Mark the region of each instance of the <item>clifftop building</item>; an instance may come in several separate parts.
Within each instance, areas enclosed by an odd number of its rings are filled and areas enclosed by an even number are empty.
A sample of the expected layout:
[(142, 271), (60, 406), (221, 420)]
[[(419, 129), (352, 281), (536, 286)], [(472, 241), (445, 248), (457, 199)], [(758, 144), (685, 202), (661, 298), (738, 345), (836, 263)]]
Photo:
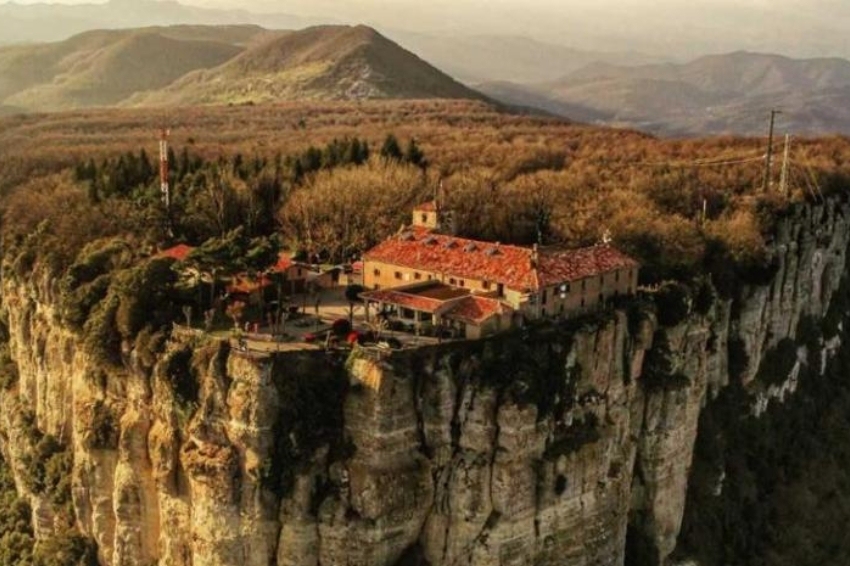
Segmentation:
[(460, 238), (439, 232), (449, 224), (435, 203), (431, 202), (414, 208), (412, 225), (364, 254), (363, 280), (366, 288), (372, 290), (363, 294), (364, 299), (419, 329), (435, 326), (450, 327), (457, 333), (473, 339), (518, 324), (524, 318), (565, 317), (587, 311), (613, 298), (634, 293), (637, 283), (639, 264), (607, 243), (575, 250), (544, 247), (522, 247)]

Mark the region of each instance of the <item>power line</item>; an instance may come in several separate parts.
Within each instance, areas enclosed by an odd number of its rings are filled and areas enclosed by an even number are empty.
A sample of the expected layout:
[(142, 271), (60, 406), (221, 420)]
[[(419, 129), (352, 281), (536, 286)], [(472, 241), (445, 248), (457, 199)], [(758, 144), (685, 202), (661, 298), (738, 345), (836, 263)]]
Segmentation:
[(653, 162), (635, 163), (631, 165), (642, 167), (653, 167), (660, 168), (664, 167), (673, 168), (682, 168), (711, 167), (720, 166), (741, 164), (760, 161), (764, 161), (766, 157), (765, 153), (759, 152), (758, 156), (732, 156), (720, 159), (701, 159), (689, 161), (671, 162)]

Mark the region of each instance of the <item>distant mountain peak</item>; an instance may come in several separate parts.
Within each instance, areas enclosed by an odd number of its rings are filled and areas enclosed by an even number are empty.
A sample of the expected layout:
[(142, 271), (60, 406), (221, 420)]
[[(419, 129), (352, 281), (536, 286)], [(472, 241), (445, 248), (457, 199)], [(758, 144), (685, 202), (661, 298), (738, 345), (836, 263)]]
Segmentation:
[(299, 99), (329, 99), (336, 100), (378, 98), (452, 98), (483, 99), (482, 95), (458, 83), (368, 26), (320, 25), (293, 32), (282, 32), (269, 40), (253, 47), (218, 68), (188, 75), (162, 91), (133, 99), (136, 104), (167, 104), (236, 103)]
[(484, 99), (482, 95), (458, 83), (368, 26), (315, 26), (299, 31), (271, 32), (255, 26), (182, 26), (86, 32), (58, 43), (0, 49), (0, 105), (37, 110), (53, 110), (106, 105), (166, 105), (221, 104), (302, 99), (435, 98)]

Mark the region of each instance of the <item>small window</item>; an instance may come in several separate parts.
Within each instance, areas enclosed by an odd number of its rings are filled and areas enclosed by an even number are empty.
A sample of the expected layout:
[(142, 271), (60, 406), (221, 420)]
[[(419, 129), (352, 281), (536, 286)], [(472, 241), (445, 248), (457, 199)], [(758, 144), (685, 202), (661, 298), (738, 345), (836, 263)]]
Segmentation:
[(456, 285), (457, 283), (455, 278), (450, 278), (449, 280), (449, 284), (452, 285)]
[(581, 289), (583, 292), (586, 291), (586, 281), (584, 280), (582, 280), (581, 285)]
[[(381, 274), (380, 270), (378, 269), (374, 269), (373, 274), (374, 276), (379, 277)], [(300, 276), (300, 273), (299, 274)]]
[(614, 273), (615, 282), (619, 282), (620, 278), (620, 272), (618, 271)]
[(423, 213), (421, 216), (421, 222), (423, 223), (427, 223), (428, 219), (428, 215), (427, 213)]
[(300, 277), (302, 276), (302, 270), (303, 269), (299, 268), (297, 270), (297, 276)]
[(547, 303), (548, 299), (548, 289), (544, 289), (542, 296), (542, 303), (545, 304)]
[(415, 272), (414, 275), (415, 280), (421, 280), (422, 274), (418, 272)]
[(402, 273), (397, 271), (394, 274), (395, 279), (400, 280), (403, 278)]
[(585, 307), (586, 303), (586, 301), (583, 297), (581, 300), (581, 307)]
[(380, 284), (375, 284), (374, 287), (375, 290), (379, 290), (381, 288)]
[(434, 280), (433, 279), (433, 275), (429, 274), (427, 277), (428, 281)]
[(465, 281), (461, 279), (458, 283), (460, 287), (464, 287), (465, 285)]
[(600, 284), (604, 284), (604, 275), (600, 275), (599, 278), (599, 280)]
[(601, 292), (598, 297), (599, 303), (604, 303), (604, 296)]
[(491, 284), (489, 281), (486, 281), (482, 282), (482, 287), (484, 290), (488, 290), (491, 288)]

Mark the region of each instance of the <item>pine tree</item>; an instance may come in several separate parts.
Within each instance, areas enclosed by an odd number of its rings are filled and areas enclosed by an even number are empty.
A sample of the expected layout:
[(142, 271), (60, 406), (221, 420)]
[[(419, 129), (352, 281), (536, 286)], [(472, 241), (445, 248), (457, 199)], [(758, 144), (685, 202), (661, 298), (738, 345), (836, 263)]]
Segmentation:
[(384, 142), (380, 151), (380, 155), (387, 161), (400, 161), (403, 157), (402, 150), (396, 137), (392, 134), (388, 134)]

